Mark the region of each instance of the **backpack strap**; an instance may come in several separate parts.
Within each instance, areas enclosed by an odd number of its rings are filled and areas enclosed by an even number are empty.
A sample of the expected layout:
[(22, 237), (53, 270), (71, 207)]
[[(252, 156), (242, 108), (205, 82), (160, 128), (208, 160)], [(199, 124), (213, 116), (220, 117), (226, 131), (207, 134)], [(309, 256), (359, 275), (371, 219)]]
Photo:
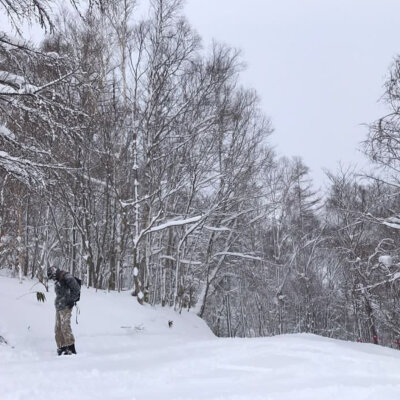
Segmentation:
[(76, 324), (78, 324), (78, 315), (80, 314), (80, 310), (77, 304), (77, 302), (75, 302), (76, 312)]

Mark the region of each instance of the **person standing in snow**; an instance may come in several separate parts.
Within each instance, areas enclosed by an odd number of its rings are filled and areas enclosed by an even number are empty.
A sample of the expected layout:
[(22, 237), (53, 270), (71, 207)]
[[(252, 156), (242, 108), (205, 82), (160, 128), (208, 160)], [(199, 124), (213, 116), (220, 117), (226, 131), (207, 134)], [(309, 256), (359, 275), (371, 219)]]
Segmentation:
[(75, 343), (75, 339), (72, 332), (71, 325), (71, 319), (72, 309), (75, 303), (80, 298), (80, 286), (76, 279), (69, 273), (53, 266), (48, 268), (47, 273), (48, 279), (53, 279), (55, 282), (55, 290), (56, 296), (55, 303), (56, 313), (55, 334), (55, 338), (57, 346), (57, 355), (68, 354), (76, 354)]

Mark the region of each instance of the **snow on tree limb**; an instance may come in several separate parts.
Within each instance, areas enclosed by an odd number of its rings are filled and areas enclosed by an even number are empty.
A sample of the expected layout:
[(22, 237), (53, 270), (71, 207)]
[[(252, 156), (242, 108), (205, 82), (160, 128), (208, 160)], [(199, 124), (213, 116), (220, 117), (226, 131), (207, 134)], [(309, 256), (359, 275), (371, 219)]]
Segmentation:
[(0, 168), (5, 170), (9, 174), (13, 176), (18, 180), (23, 183), (29, 186), (33, 184), (44, 186), (44, 176), (34, 163), (28, 160), (21, 158), (12, 156), (8, 153), (4, 151), (0, 151)]
[(0, 136), (2, 136), (7, 139), (15, 140), (15, 136), (6, 126), (2, 125), (0, 125)]
[(263, 261), (263, 259), (262, 258), (253, 256), (248, 254), (232, 252), (219, 252), (215, 254), (214, 257), (221, 256), (230, 256), (244, 258), (259, 261)]
[(204, 229), (211, 231), (221, 232), (226, 231), (231, 231), (231, 229), (227, 227), (222, 226), (218, 227), (208, 226), (204, 226)]
[(172, 227), (185, 225), (195, 223), (199, 221), (204, 217), (202, 216), (198, 216), (186, 219), (174, 220), (167, 221), (166, 223), (162, 224), (159, 225), (152, 228), (148, 231), (149, 233), (163, 230), (164, 229)]
[(382, 224), (383, 224), (394, 229), (400, 229), (400, 220), (399, 216), (394, 216), (387, 218), (383, 220), (382, 219)]

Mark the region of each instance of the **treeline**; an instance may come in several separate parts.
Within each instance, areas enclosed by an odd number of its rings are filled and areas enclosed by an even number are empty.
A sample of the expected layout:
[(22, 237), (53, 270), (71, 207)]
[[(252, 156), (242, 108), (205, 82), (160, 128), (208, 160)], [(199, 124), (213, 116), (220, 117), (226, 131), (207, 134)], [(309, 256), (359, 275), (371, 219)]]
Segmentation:
[[(372, 341), (374, 336), (383, 344), (392, 344), (400, 336), (399, 261), (397, 237), (400, 224), (397, 174), (399, 155), (398, 101), (399, 63), (395, 64), (386, 90), (392, 114), (371, 125), (364, 149), (374, 162), (392, 172), (389, 177), (361, 177), (348, 171), (330, 175), (330, 188), (323, 198), (312, 190), (307, 168), (300, 159), (278, 158), (267, 141), (272, 129), (268, 118), (263, 114), (256, 93), (240, 86), (241, 60), (236, 50), (216, 43), (204, 50), (199, 37), (183, 16), (181, 0), (152, 0), (146, 18), (141, 20), (134, 2), (116, 0), (92, 4), (84, 14), (63, 11), (54, 19), (44, 9), (30, 7), (29, 12), (53, 32), (38, 47), (0, 32), (0, 267), (46, 282), (44, 275), (47, 266), (55, 265), (81, 277), (88, 287), (112, 290), (130, 290), (140, 303), (160, 304), (180, 310), (195, 309), (220, 336), (263, 336), (283, 333), (306, 332), (353, 340)], [(22, 8), (17, 15), (7, 4), (3, 6), (10, 19), (23, 18), (27, 12)]]

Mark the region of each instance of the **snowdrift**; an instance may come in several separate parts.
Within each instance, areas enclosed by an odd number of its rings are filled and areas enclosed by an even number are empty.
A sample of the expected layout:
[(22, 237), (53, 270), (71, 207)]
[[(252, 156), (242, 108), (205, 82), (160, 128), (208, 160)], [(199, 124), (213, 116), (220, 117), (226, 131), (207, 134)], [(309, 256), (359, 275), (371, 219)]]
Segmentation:
[[(185, 312), (180, 315), (169, 309), (141, 306), (127, 293), (110, 293), (83, 288), (80, 304), (79, 324), (73, 323), (78, 355), (57, 357), (53, 335), (54, 325), (53, 287), (46, 295), (46, 303), (39, 303), (31, 291), (44, 289), (29, 279), (20, 284), (18, 280), (0, 276), (0, 335), (7, 339), (7, 344), (0, 343), (0, 400), (201, 400), (368, 400), (400, 400), (400, 351), (373, 345), (340, 341), (304, 334), (254, 339), (217, 339), (203, 321), (193, 314)], [(168, 321), (173, 321), (173, 326), (169, 328)]]

